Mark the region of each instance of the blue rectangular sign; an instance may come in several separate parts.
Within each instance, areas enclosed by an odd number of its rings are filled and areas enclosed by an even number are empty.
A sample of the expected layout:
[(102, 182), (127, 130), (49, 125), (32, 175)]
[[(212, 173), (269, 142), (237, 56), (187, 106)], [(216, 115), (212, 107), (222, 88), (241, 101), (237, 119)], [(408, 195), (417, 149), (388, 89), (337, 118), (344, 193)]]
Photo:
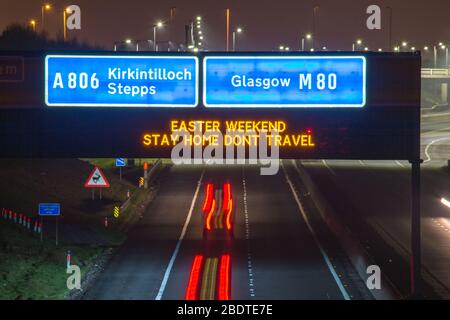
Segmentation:
[(60, 204), (58, 203), (40, 203), (39, 206), (39, 215), (42, 216), (59, 216), (60, 214)]
[(49, 106), (93, 106), (106, 107), (110, 106), (139, 107), (196, 107), (198, 103), (198, 58), (194, 56), (114, 56), (64, 55), (47, 55), (45, 61), (45, 103)]
[(203, 103), (205, 107), (337, 107), (363, 107), (366, 103), (366, 61), (365, 56), (214, 56), (204, 58), (203, 73)]
[(125, 167), (125, 159), (123, 158), (116, 158), (116, 167)]

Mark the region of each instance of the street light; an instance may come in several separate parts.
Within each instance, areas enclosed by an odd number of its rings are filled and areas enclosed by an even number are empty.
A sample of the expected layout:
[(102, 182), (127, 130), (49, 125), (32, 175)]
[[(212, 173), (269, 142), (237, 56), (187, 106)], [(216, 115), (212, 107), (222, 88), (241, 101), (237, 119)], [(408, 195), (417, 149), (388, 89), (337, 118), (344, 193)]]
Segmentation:
[(302, 37), (301, 42), (302, 40), (301, 45), (302, 48), (300, 49), (303, 51), (305, 51), (305, 38), (308, 40), (312, 39), (312, 34), (309, 33), (305, 35), (305, 37)]
[(52, 7), (51, 6), (51, 5), (47, 3), (41, 6), (41, 26), (43, 32), (44, 29), (44, 21), (45, 11), (50, 11)]
[(441, 48), (443, 51), (444, 49), (446, 53), (445, 60), (445, 65), (447, 69), (448, 67), (449, 50), (448, 46), (447, 46), (443, 44), (442, 46), (441, 44)]
[(403, 41), (401, 45), (404, 50), (406, 50), (408, 46), (408, 42), (404, 41)]
[(31, 19), (29, 22), (29, 23), (35, 33), (36, 30), (36, 21), (35, 19)]
[(389, 43), (388, 48), (391, 48), (392, 46), (392, 18), (393, 14), (392, 7), (388, 6), (386, 7), (389, 11), (389, 20), (388, 41)]
[(67, 7), (63, 10), (63, 27), (64, 33), (63, 31), (64, 39), (64, 43), (67, 39), (67, 22), (66, 24), (67, 17), (67, 13), (70, 13), (70, 9), (71, 8)]
[(154, 47), (154, 51), (158, 51), (158, 49), (156, 41), (156, 32), (157, 28), (161, 28), (163, 27), (163, 23), (160, 21), (158, 21), (153, 27), (153, 35)]
[(239, 27), (234, 31), (233, 30), (232, 37), (232, 46), (233, 52), (236, 51), (236, 34), (238, 34), (242, 33), (243, 29)]
[(355, 42), (352, 43), (352, 51), (355, 51), (357, 47), (358, 47), (362, 44), (362, 40), (361, 39), (357, 39), (355, 44)]

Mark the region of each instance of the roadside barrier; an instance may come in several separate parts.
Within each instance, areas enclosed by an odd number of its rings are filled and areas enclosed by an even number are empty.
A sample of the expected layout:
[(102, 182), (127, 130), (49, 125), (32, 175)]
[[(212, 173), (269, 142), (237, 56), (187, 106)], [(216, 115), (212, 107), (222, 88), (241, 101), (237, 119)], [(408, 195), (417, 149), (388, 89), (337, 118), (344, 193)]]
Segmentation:
[(33, 232), (34, 233), (38, 234), (42, 233), (42, 222), (40, 222), (38, 218), (32, 218), (22, 213), (18, 213), (8, 208), (2, 207), (1, 210), (1, 218), (6, 221), (17, 224)]

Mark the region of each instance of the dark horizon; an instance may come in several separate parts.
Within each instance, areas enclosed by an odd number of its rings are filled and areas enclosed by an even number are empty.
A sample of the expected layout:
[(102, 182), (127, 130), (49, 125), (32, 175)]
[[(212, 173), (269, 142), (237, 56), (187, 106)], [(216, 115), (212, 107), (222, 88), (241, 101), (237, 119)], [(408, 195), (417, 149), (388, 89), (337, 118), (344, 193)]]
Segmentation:
[[(355, 3), (349, 0), (337, 1), (316, 0), (294, 1), (283, 0), (277, 1), (242, 1), (230, 0), (219, 5), (207, 0), (184, 1), (176, 0), (160, 2), (137, 0), (122, 1), (86, 0), (70, 1), (55, 0), (47, 1), (53, 5), (52, 10), (45, 14), (45, 29), (52, 38), (62, 34), (62, 8), (71, 4), (80, 5), (82, 12), (82, 31), (69, 31), (69, 39), (75, 37), (92, 45), (112, 49), (114, 41), (128, 39), (153, 39), (152, 25), (159, 20), (168, 20), (170, 8), (176, 7), (176, 14), (171, 26), (158, 30), (158, 40), (163, 41), (171, 40), (180, 43), (184, 43), (184, 25), (199, 14), (203, 18), (204, 48), (211, 51), (225, 50), (225, 10), (228, 6), (231, 10), (231, 28), (242, 27), (245, 31), (238, 36), (237, 50), (248, 51), (277, 50), (279, 45), (289, 46), (293, 50), (299, 50), (302, 35), (313, 31), (313, 7), (319, 6), (316, 22), (316, 48), (326, 47), (330, 50), (351, 50), (352, 42), (359, 38), (364, 40), (363, 45), (374, 51), (380, 48), (386, 51), (388, 44), (389, 11), (385, 8), (389, 6), (393, 8), (392, 45), (398, 45), (404, 40), (418, 49), (441, 42), (450, 43), (450, 25), (447, 19), (447, 14), (450, 10), (450, 2), (443, 0), (427, 0), (425, 11), (423, 2), (400, 0), (393, 1), (381, 0), (376, 3), (382, 10), (382, 30), (368, 30), (365, 25), (367, 17), (366, 8), (375, 3), (366, 0)], [(38, 0), (0, 0), (0, 7), (9, 9), (0, 11), (0, 32), (13, 23), (27, 24), (31, 17), (38, 20), (37, 30), (40, 29), (41, 12), (40, 7), (45, 2)]]

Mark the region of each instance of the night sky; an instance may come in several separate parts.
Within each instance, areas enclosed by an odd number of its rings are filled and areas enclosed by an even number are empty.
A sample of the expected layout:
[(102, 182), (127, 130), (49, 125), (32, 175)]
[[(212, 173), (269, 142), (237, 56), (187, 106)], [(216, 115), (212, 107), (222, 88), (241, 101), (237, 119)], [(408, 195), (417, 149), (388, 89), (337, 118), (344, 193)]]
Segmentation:
[[(62, 8), (67, 5), (76, 4), (80, 6), (82, 11), (82, 31), (70, 32), (70, 36), (111, 50), (115, 41), (128, 38), (137, 39), (153, 39), (152, 25), (159, 19), (168, 20), (170, 7), (176, 7), (176, 16), (171, 26), (158, 31), (158, 40), (171, 40), (180, 43), (184, 43), (184, 25), (197, 15), (203, 16), (204, 47), (212, 51), (225, 49), (225, 8), (229, 7), (232, 13), (231, 20), (231, 27), (242, 26), (245, 32), (239, 36), (237, 50), (275, 50), (282, 44), (294, 49), (299, 49), (301, 35), (312, 31), (312, 12), (314, 6), (319, 6), (317, 18), (316, 47), (326, 46), (332, 50), (350, 50), (352, 42), (357, 38), (362, 38), (365, 45), (374, 50), (378, 48), (386, 49), (388, 45), (388, 10), (382, 11), (383, 27), (381, 31), (370, 31), (364, 26), (367, 16), (365, 12), (368, 5), (377, 4), (383, 8), (390, 5), (393, 9), (393, 43), (398, 44), (405, 39), (419, 49), (426, 45), (430, 46), (440, 41), (450, 44), (450, 0), (392, 0), (388, 1), (342, 0), (228, 0), (125, 0), (80, 0), (74, 1), (55, 0), (49, 1), (53, 6), (52, 12), (46, 14), (46, 28), (52, 37), (62, 33)], [(13, 22), (26, 23), (32, 17), (40, 20), (42, 0), (0, 0), (0, 31)]]

